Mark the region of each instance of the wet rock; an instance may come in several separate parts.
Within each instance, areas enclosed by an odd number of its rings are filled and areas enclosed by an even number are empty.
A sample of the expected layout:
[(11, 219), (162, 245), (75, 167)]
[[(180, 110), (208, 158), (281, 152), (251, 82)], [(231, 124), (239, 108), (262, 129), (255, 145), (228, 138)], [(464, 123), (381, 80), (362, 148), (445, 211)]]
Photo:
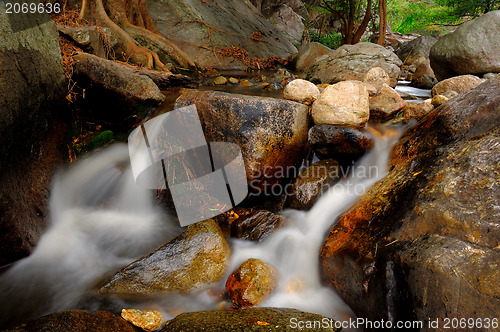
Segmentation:
[(192, 104), (196, 104), (207, 141), (223, 141), (235, 143), (241, 147), (246, 169), (248, 182), (252, 191), (258, 192), (280, 182), (283, 178), (283, 170), (301, 163), (304, 155), (307, 142), (308, 118), (308, 107), (299, 103), (279, 99), (241, 95), (210, 91), (191, 91), (185, 93), (178, 98), (175, 104), (176, 108)]
[(381, 122), (385, 121), (389, 119), (397, 113), (397, 112), (405, 107), (406, 103), (401, 97), (398, 92), (393, 89), (388, 85), (384, 84), (377, 95), (369, 98), (370, 121)]
[(319, 158), (332, 158), (344, 164), (356, 160), (373, 147), (374, 142), (372, 138), (362, 130), (352, 128), (321, 124), (322, 125), (316, 125), (309, 130), (308, 137), (309, 144)]
[(365, 125), (369, 117), (369, 96), (363, 83), (358, 81), (345, 81), (326, 87), (319, 97), (314, 103), (312, 107), (312, 118), (316, 124), (328, 124), (361, 127)]
[(347, 80), (362, 80), (370, 69), (374, 67), (380, 67), (388, 74), (391, 80), (390, 85), (395, 88), (400, 72), (401, 60), (392, 52), (379, 45), (363, 42), (355, 45), (344, 45), (323, 57), (316, 62), (306, 68), (303, 75), (305, 79), (315, 83), (327, 83), (331, 84)]
[(78, 63), (75, 65), (73, 78), (81, 87), (86, 89), (85, 98), (86, 102), (96, 106), (102, 111), (99, 115), (107, 119), (112, 118), (123, 118), (124, 114), (138, 107), (154, 107), (160, 104), (165, 98), (155, 83), (147, 76), (135, 74), (126, 68), (111, 61), (86, 53), (81, 53), (77, 55)]
[[(295, 309), (281, 308), (248, 308), (237, 310), (190, 312), (181, 314), (169, 322), (160, 332), (202, 331), (210, 332), (231, 331), (257, 331), (272, 330), (289, 332), (294, 331), (340, 331), (335, 328), (335, 321), (317, 314), (306, 313)], [(311, 326), (298, 329), (298, 326), (290, 325), (293, 320), (308, 322), (321, 321), (325, 318), (330, 323), (328, 327), (323, 327)]]
[(414, 73), (411, 82), (411, 86), (418, 88), (425, 89), (432, 89), (438, 82), (430, 65), (430, 60), (425, 60), (419, 64)]
[(454, 91), (460, 94), (481, 84), (483, 80), (476, 76), (472, 75), (461, 75), (463, 76), (458, 76), (447, 79), (440, 82), (433, 87), (432, 92), (432, 96), (438, 95), (442, 95), (446, 92), (450, 91)]
[(69, 114), (64, 107), (67, 103), (65, 98), (68, 85), (64, 75), (56, 25), (47, 16), (41, 15), (7, 14), (3, 3), (0, 12), (0, 154), (0, 266), (14, 261), (30, 254), (40, 235), (47, 225), (46, 213), (48, 192), (52, 175), (63, 161), (63, 151), (66, 144), (65, 140), (66, 128), (56, 121)]
[(246, 65), (239, 59), (229, 56), (218, 56), (216, 52), (235, 46), (247, 52), (249, 58), (267, 58), (275, 56), (285, 59), (298, 51), (289, 40), (283, 36), (273, 24), (256, 10), (254, 6), (247, 1), (233, 0), (202, 1), (196, 0), (182, 0), (174, 1), (148, 0), (148, 7), (150, 15), (157, 29), (171, 40), (196, 62), (205, 67), (211, 67), (219, 69), (246, 69)]
[[(500, 228), (500, 213), (496, 208), (500, 186), (500, 79), (489, 81), (456, 97), (433, 111), (402, 137), (392, 152), (390, 173), (367, 192), (355, 206), (343, 215), (331, 230), (321, 252), (323, 270), (329, 281), (359, 317), (372, 319), (417, 320), (470, 317), (488, 317), (500, 307), (500, 274), (498, 269)], [(377, 304), (382, 310), (374, 311), (372, 304)]]
[(429, 60), (429, 54), (432, 46), (437, 42), (436, 38), (429, 36), (422, 36), (417, 38), (403, 44), (396, 51), (397, 55), (404, 65), (414, 65), (418, 67), (421, 63)]
[(319, 89), (312, 83), (308, 81), (300, 79), (296, 79), (287, 84), (284, 90), (283, 95), (284, 99), (300, 102), (307, 105), (311, 105), (320, 95)]
[(219, 76), (214, 79), (214, 84), (217, 85), (224, 85), (228, 82), (227, 78), (226, 78), (223, 76)]
[(254, 84), (247, 80), (241, 80), (240, 83), (241, 86), (248, 87), (253, 86)]
[(240, 82), (239, 79), (232, 77), (230, 77), (229, 80), (230, 83), (234, 84), (238, 84)]
[(431, 100), (427, 100), (429, 101), (407, 103), (406, 107), (403, 110), (403, 116), (406, 120), (415, 119), (419, 120), (420, 119), (429, 113), (434, 109), (434, 107), (431, 102)]
[(86, 52), (103, 58), (107, 58), (107, 50), (114, 48), (118, 41), (116, 37), (109, 28), (103, 27), (92, 26), (76, 27), (64, 25), (58, 25), (57, 27), (61, 35), (73, 41)]
[(210, 219), (187, 227), (186, 231), (149, 255), (137, 260), (121, 270), (107, 283), (100, 290), (101, 294), (117, 296), (134, 297), (172, 292), (186, 293), (198, 288), (201, 288), (218, 281), (222, 278), (230, 255), (230, 248), (223, 235), (218, 224)]
[(500, 11), (496, 10), (485, 14), (471, 21), (462, 24), (454, 31), (440, 38), (432, 48), (430, 54), (431, 65), (435, 72), (436, 76), (440, 81), (444, 79), (459, 75), (470, 74), (483, 74), (491, 72), (500, 72), (500, 52), (498, 52), (498, 45), (500, 45)]
[(332, 159), (326, 159), (317, 162), (303, 170), (296, 179), (292, 186), (285, 205), (286, 208), (301, 210), (308, 210), (313, 206), (314, 202), (336, 182), (340, 179), (341, 173), (338, 162)]
[(252, 258), (241, 264), (240, 267), (229, 276), (226, 283), (226, 290), (231, 300), (236, 306), (244, 308), (257, 305), (267, 298), (274, 290), (277, 285), (278, 279), (278, 273), (274, 267), (257, 259)]
[(369, 70), (363, 80), (364, 83), (367, 83), (373, 85), (378, 91), (382, 88), (384, 84), (389, 85), (390, 83), (390, 78), (387, 74), (382, 68), (378, 67), (374, 67)]
[(442, 95), (437, 95), (432, 98), (431, 102), (434, 107), (437, 107), (441, 105), (442, 104), (446, 103), (449, 99), (446, 97)]
[(104, 311), (97, 311), (95, 312), (79, 310), (73, 310), (53, 314), (42, 317), (30, 322), (21, 325), (7, 332), (25, 332), (40, 331), (63, 332), (71, 331), (72, 332), (86, 332), (90, 331), (111, 332), (140, 332), (141, 330), (135, 327), (120, 317), (112, 313)]
[(251, 212), (241, 215), (237, 218), (231, 221), (230, 228), (231, 237), (254, 241), (261, 241), (268, 237), (272, 232), (286, 223), (286, 219), (283, 215), (264, 210), (252, 210)]
[(298, 14), (289, 6), (285, 4), (280, 5), (269, 18), (273, 22), (275, 26), (290, 42), (295, 43), (299, 43), (302, 39), (303, 32), (305, 27), (303, 22), (303, 18)]
[(121, 317), (135, 326), (140, 328), (145, 331), (152, 331), (160, 328), (163, 320), (161, 312), (151, 310), (145, 311), (134, 309), (123, 309), (121, 313)]

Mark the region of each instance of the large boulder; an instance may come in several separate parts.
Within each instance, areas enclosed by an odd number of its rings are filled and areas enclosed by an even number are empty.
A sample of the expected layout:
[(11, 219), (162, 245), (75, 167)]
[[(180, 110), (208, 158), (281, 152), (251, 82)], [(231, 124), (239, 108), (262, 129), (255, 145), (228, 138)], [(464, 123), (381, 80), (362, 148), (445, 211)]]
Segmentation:
[(155, 295), (175, 292), (186, 293), (218, 281), (223, 277), (226, 267), (229, 262), (230, 248), (217, 223), (211, 219), (199, 223), (190, 225), (183, 233), (149, 255), (137, 260), (121, 270), (108, 282), (100, 289), (100, 293), (106, 295), (130, 297), (138, 297), (146, 295)]
[(65, 143), (65, 127), (60, 120), (65, 116), (64, 108), (67, 85), (63, 70), (57, 30), (55, 23), (46, 15), (6, 14), (4, 3), (0, 15), (0, 156), (0, 253), (0, 266), (28, 255), (46, 226), (47, 193), (52, 175), (63, 158), (61, 148)]
[(307, 106), (295, 102), (279, 99), (233, 94), (211, 91), (190, 91), (181, 95), (177, 100), (174, 107), (176, 108), (194, 104), (196, 105), (206, 138), (208, 142), (221, 141), (235, 143), (239, 145), (242, 151), (248, 183), (252, 192), (257, 194), (267, 192), (270, 187), (278, 183), (286, 177), (287, 169), (300, 165), (305, 153), (309, 122)]
[(301, 39), (302, 41), (303, 32), (305, 28), (302, 17), (293, 10), (289, 5), (283, 4), (269, 17), (270, 21), (273, 22), (277, 29), (290, 41), (295, 44), (300, 43)]
[(134, 73), (126, 67), (119, 64), (91, 54), (81, 53), (76, 56), (78, 60), (74, 69), (73, 79), (82, 87), (86, 89), (86, 96), (85, 100), (89, 103), (99, 108), (101, 117), (110, 118), (117, 116), (124, 117), (124, 113), (131, 112), (134, 108), (145, 107), (154, 107), (159, 105), (165, 98), (156, 84), (147, 76)]
[[(416, 126), (403, 136), (393, 150), (390, 162), (391, 172), (376, 184), (332, 227), (321, 251), (321, 262), (326, 277), (358, 316), (376, 320), (380, 319), (434, 321), (445, 317), (452, 319), (489, 317), (500, 308), (500, 279), (498, 241), (500, 237), (500, 212), (496, 209), (500, 187), (500, 79), (487, 81), (477, 88), (464, 93), (431, 112)], [(497, 330), (491, 326), (486, 331)]]
[(391, 77), (391, 86), (396, 86), (400, 72), (401, 60), (392, 52), (379, 45), (363, 42), (353, 45), (344, 45), (334, 51), (319, 59), (310, 66), (305, 69), (304, 78), (315, 83), (326, 83), (331, 84), (347, 80), (358, 80), (362, 81), (369, 70), (374, 67), (380, 67)]
[(370, 114), (369, 109), (369, 95), (363, 83), (358, 81), (343, 81), (326, 87), (312, 106), (312, 118), (316, 124), (327, 124), (348, 126), (357, 127), (363, 127), (368, 120)]
[(319, 43), (315, 42), (311, 42), (301, 46), (295, 59), (295, 67), (297, 71), (301, 71), (310, 66), (317, 60), (323, 56), (333, 52), (333, 50)]
[(439, 81), (456, 75), (473, 74), (479, 75), (492, 72), (500, 72), (500, 53), (497, 46), (500, 45), (500, 11), (494, 11), (483, 15), (471, 21), (464, 23), (457, 29), (439, 39), (431, 49), (430, 54), (431, 65)]
[(243, 69), (247, 67), (243, 62), (236, 58), (221, 55), (221, 50), (236, 47), (247, 52), (250, 58), (267, 58), (274, 56), (285, 58), (298, 52), (288, 39), (283, 36), (272, 23), (268, 20), (250, 3), (246, 1), (232, 0), (205, 1), (191, 0), (166, 1), (162, 0), (148, 0), (149, 12), (158, 30), (165, 35), (196, 62), (205, 67), (213, 67), (219, 69)]
[(287, 84), (283, 92), (284, 99), (300, 102), (307, 105), (311, 105), (319, 96), (320, 92), (317, 86), (310, 82), (300, 79), (296, 79)]
[(415, 39), (405, 43), (399, 48), (395, 51), (397, 55), (404, 65), (413, 65), (417, 66), (424, 61), (429, 59), (429, 54), (432, 46), (437, 42), (436, 38), (429, 36), (422, 36)]
[[(288, 332), (295, 331), (311, 331), (332, 332), (339, 331), (334, 320), (317, 314), (303, 312), (295, 309), (281, 308), (250, 308), (238, 310), (228, 310), (193, 312), (189, 312), (181, 314), (168, 322), (161, 332), (202, 331), (209, 332), (232, 331), (267, 331), (272, 330)], [(319, 327), (311, 325), (316, 321), (323, 321), (327, 322), (326, 326)]]

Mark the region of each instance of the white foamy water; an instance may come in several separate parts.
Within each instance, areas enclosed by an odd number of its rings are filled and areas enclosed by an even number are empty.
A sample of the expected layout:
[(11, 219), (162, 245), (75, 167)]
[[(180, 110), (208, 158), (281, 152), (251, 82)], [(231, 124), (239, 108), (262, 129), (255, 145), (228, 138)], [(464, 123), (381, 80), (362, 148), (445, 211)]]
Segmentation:
[(143, 190), (136, 186), (130, 170), (127, 145), (117, 145), (85, 160), (56, 178), (51, 194), (50, 203), (50, 225), (47, 231), (41, 238), (34, 252), (28, 257), (17, 262), (0, 277), (0, 327), (8, 322), (17, 322), (54, 312), (74, 308), (85, 294), (103, 277), (153, 250), (178, 234), (181, 230), (177, 222), (172, 221), (153, 205), (150, 191)]
[[(141, 190), (135, 185), (129, 166), (128, 151), (126, 145), (117, 145), (81, 162), (57, 178), (53, 186), (50, 202), (50, 227), (41, 239), (32, 255), (16, 263), (0, 277), (0, 327), (8, 322), (19, 322), (50, 313), (78, 307), (81, 300), (98, 284), (117, 270), (166, 242), (181, 231), (178, 224), (153, 205), (150, 191)], [(310, 211), (284, 211), (291, 220), (288, 226), (277, 231), (260, 243), (237, 240), (230, 241), (233, 252), (227, 276), (248, 258), (257, 258), (274, 266), (279, 271), (280, 279), (278, 288), (261, 306), (266, 306), (295, 308), (342, 320), (354, 317), (350, 309), (334, 291), (320, 282), (319, 252), (327, 232), (339, 215), (351, 206), (372, 185), (386, 175), (389, 152), (399, 137), (399, 132), (376, 139), (375, 147), (353, 167), (349, 176), (339, 182), (320, 198)], [(154, 308), (165, 313), (165, 320), (183, 311), (214, 309), (221, 303), (211, 297), (207, 291), (196, 294), (183, 296), (177, 295), (144, 303), (116, 302), (113, 307)], [(92, 305), (92, 309), (105, 309), (112, 305), (97, 302)], [(220, 283), (212, 288), (223, 290), (226, 277)]]

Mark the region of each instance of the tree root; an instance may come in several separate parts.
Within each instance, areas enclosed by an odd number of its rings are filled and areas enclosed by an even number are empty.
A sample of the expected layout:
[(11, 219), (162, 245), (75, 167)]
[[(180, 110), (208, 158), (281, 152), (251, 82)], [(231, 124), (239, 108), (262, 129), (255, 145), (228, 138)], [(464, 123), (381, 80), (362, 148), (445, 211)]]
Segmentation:
[[(159, 34), (147, 10), (147, 0), (95, 0), (94, 5), (94, 14), (97, 21), (104, 26), (110, 29), (118, 39), (117, 50), (125, 61), (133, 63), (149, 68), (155, 68), (168, 72), (169, 68), (160, 59), (157, 52), (163, 52), (177, 65), (184, 68), (197, 68), (197, 66), (191, 59), (191, 58), (167, 39)], [(90, 15), (91, 8), (89, 0), (82, 0), (82, 8), (80, 14), (80, 18), (85, 19)]]

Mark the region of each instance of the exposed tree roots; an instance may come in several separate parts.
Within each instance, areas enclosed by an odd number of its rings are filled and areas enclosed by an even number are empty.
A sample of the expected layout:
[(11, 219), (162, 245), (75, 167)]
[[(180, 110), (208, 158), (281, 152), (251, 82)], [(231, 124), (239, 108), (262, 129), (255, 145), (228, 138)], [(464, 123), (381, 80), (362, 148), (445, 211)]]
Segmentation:
[(175, 66), (185, 68), (196, 68), (196, 65), (191, 58), (166, 38), (160, 35), (153, 22), (149, 14), (147, 7), (147, 0), (95, 0), (93, 7), (90, 0), (82, 0), (82, 6), (79, 18), (88, 19), (92, 14), (98, 23), (110, 29), (119, 41), (116, 47), (117, 54), (121, 55), (124, 61), (134, 63), (149, 68), (154, 68), (169, 72), (168, 66), (161, 61), (157, 53), (165, 54), (168, 58)]

